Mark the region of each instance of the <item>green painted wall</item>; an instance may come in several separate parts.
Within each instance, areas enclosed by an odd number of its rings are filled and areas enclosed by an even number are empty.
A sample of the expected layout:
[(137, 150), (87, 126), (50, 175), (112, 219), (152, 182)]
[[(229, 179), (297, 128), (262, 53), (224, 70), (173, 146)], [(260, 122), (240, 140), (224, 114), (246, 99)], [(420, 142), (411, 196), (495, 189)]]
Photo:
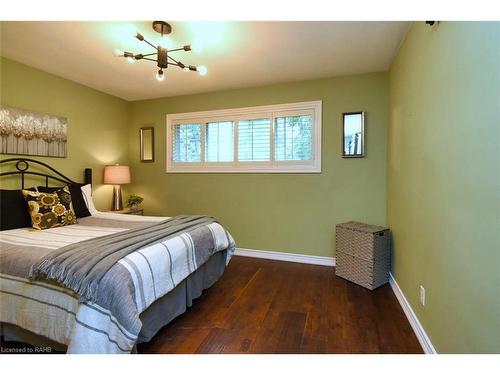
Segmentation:
[[(500, 83), (500, 23), (483, 23), (443, 22), (432, 28), (419, 21), (413, 25), (390, 70), (390, 122), (388, 137), (387, 221), (394, 234), (394, 257), (393, 268), (396, 279), (438, 351), (443, 353), (500, 352)], [(419, 304), (418, 291), (420, 285), (424, 285), (427, 295), (425, 308)]]
[[(1, 58), (1, 104), (68, 117), (68, 158), (35, 158), (50, 164), (73, 179), (81, 180), (84, 167), (94, 168), (94, 191), (97, 208), (104, 210), (110, 208), (111, 186), (102, 185), (102, 168), (106, 164), (131, 162), (133, 184), (125, 189), (145, 196), (145, 213), (153, 215), (173, 215), (183, 213), (199, 213), (217, 216), (232, 232), (241, 247), (328, 256), (334, 255), (333, 227), (336, 223), (353, 219), (383, 225), (385, 220), (385, 152), (388, 96), (387, 75), (382, 73), (283, 84), (255, 88), (134, 102), (128, 102), (5, 58)], [(165, 174), (165, 115), (169, 113), (304, 101), (323, 100), (323, 174)], [(342, 111), (366, 110), (367, 114), (367, 158), (348, 161), (340, 157)], [(139, 163), (138, 128), (146, 124), (155, 124), (156, 163)], [(2, 179), (2, 188), (17, 188), (16, 181)], [(0, 159), (13, 156), (0, 154)]]
[[(231, 231), (240, 247), (327, 256), (334, 256), (334, 225), (349, 219), (391, 226), (394, 235), (393, 273), (436, 348), (440, 352), (500, 352), (500, 125), (500, 49), (500, 24), (444, 22), (432, 28), (418, 22), (413, 25), (389, 72), (280, 84), (270, 86), (133, 102), (127, 102), (84, 86), (0, 57), (0, 103), (67, 117), (69, 122), (68, 159), (38, 158), (80, 181), (84, 167), (94, 167), (95, 196), (98, 209), (108, 209), (112, 187), (102, 185), (102, 166), (111, 163), (131, 163), (133, 183), (128, 189), (144, 196), (146, 213), (153, 215), (173, 215), (183, 213), (197, 213), (217, 216)], [(165, 174), (165, 115), (171, 113), (304, 101), (323, 100), (323, 174)], [(363, 110), (367, 112), (367, 158), (347, 160), (341, 158), (341, 112)], [(138, 128), (152, 123), (155, 127), (156, 162), (140, 164)], [(418, 303), (418, 285), (424, 285), (427, 292), (426, 307)], [(2, 181), (4, 187), (13, 187), (12, 181)]]
[[(359, 220), (376, 224), (385, 224), (385, 185), (386, 135), (388, 99), (387, 75), (383, 73), (370, 74), (274, 85), (270, 86), (133, 102), (131, 106), (130, 155), (133, 183), (131, 189), (145, 197), (144, 206), (147, 214), (159, 215), (194, 214), (207, 214), (217, 216), (236, 239), (238, 247), (324, 256), (334, 256), (334, 224), (349, 220)], [(169, 174), (165, 173), (166, 145), (165, 116), (169, 113), (185, 112), (305, 101), (323, 100), (323, 140), (322, 144), (323, 174)], [(341, 159), (342, 112), (362, 110), (367, 111), (367, 157), (363, 159)], [(139, 127), (152, 124), (155, 128), (156, 161), (152, 163), (139, 163)]]
[[(128, 163), (128, 102), (76, 83), (27, 66), (5, 58), (0, 58), (1, 69), (0, 86), (0, 104), (66, 117), (68, 121), (68, 158), (33, 157), (53, 166), (72, 179), (83, 182), (83, 171), (85, 167), (93, 167), (94, 179), (94, 195), (97, 208), (105, 210), (110, 208), (112, 191), (112, 186), (102, 185), (102, 169), (105, 164)], [(7, 188), (17, 188), (18, 184), (13, 180), (6, 180), (2, 177), (2, 184)], [(0, 155), (2, 159), (16, 156), (8, 155)]]

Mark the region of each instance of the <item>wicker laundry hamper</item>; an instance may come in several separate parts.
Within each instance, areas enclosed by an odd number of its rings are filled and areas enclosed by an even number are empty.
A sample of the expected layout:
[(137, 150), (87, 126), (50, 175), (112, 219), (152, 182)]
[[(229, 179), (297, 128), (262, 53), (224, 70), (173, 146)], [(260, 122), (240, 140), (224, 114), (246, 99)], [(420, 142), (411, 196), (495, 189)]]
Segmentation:
[(336, 225), (336, 275), (369, 289), (372, 290), (388, 282), (390, 267), (390, 230), (387, 228), (355, 222), (349, 222)]

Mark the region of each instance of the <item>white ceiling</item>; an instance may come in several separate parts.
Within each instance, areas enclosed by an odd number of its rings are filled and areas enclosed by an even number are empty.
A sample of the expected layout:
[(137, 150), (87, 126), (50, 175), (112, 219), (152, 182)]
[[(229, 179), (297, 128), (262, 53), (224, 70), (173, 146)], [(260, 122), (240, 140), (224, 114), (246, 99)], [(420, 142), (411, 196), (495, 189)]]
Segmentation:
[[(152, 30), (151, 22), (2, 22), (1, 45), (1, 54), (6, 57), (128, 100), (136, 100), (255, 86), (274, 83), (387, 70), (397, 50), (409, 27), (409, 22), (172, 22), (173, 33), (161, 40), (160, 35)], [(186, 44), (196, 44), (202, 48), (200, 52), (173, 52), (172, 56), (186, 64), (204, 65), (209, 69), (206, 77), (194, 72), (186, 72), (174, 66), (168, 68), (165, 72), (165, 81), (159, 82), (154, 78), (157, 70), (155, 63), (141, 60), (130, 65), (126, 59), (113, 56), (113, 52), (116, 48), (137, 53), (154, 52), (150, 46), (133, 38), (137, 30), (155, 45), (160, 44), (176, 48)]]

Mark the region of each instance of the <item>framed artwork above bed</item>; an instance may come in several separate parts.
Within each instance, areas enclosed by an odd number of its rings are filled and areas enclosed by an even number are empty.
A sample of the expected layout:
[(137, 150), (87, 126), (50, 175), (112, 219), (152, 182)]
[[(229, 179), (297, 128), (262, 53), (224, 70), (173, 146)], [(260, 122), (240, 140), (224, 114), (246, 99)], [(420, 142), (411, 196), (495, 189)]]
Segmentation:
[(0, 154), (6, 154), (44, 156), (67, 158), (67, 118), (11, 107), (0, 106)]

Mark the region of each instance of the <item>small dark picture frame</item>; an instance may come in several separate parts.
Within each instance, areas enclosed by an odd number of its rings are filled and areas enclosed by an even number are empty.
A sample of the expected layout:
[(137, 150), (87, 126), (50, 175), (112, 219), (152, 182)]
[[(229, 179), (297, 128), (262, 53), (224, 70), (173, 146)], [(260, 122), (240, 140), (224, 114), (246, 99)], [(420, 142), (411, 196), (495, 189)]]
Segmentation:
[(365, 133), (364, 129), (365, 125), (365, 112), (360, 111), (358, 112), (353, 112), (343, 113), (343, 122), (342, 145), (342, 158), (363, 158), (365, 155)]
[(154, 129), (153, 125), (148, 127), (144, 127), (140, 128), (140, 158), (141, 162), (154, 162)]

